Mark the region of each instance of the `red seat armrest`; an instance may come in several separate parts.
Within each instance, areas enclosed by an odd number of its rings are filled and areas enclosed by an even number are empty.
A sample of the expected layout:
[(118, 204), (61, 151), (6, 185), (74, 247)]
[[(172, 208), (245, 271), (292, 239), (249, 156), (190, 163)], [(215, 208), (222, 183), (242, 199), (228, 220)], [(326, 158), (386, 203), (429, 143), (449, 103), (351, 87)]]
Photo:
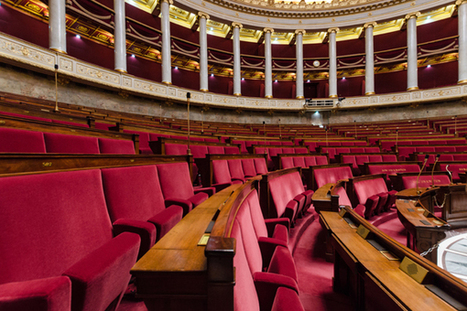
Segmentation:
[(205, 193), (209, 195), (207, 196), (211, 196), (216, 193), (216, 188), (214, 187), (205, 187), (201, 188), (195, 188), (193, 189), (195, 194), (200, 193), (198, 192), (203, 192)]
[(172, 205), (177, 205), (182, 207), (183, 209), (183, 214), (184, 216), (189, 213), (192, 209), (193, 207), (193, 203), (188, 200), (176, 198), (166, 198), (165, 201), (165, 206), (168, 207)]
[(281, 287), (285, 287), (293, 290), (298, 293), (298, 286), (295, 280), (287, 276), (282, 275), (273, 273), (261, 272), (257, 272), (253, 274), (253, 277), (260, 305), (260, 310), (271, 310), (274, 300), (277, 289)]
[(71, 282), (69, 278), (64, 276), (47, 278), (18, 282), (5, 283), (0, 285), (0, 310), (8, 311), (25, 310), (48, 311), (63, 311), (71, 310)]
[(65, 271), (63, 275), (67, 276), (71, 279), (72, 285), (72, 310), (105, 310), (112, 303), (119, 302), (127, 286), (130, 279), (130, 270), (136, 262), (140, 241), (139, 236), (133, 233), (126, 232), (117, 236), (83, 258)]
[(275, 218), (265, 219), (265, 221), (269, 237), (272, 237), (274, 233), (276, 225), (278, 225), (279, 224), (285, 226), (289, 231), (290, 225), (290, 221), (288, 218), (282, 217), (284, 218)]
[(284, 241), (277, 239), (265, 237), (259, 237), (258, 242), (261, 252), (263, 263), (263, 267), (268, 267), (273, 255), (275, 250), (277, 246), (287, 247), (287, 243)]
[(157, 230), (155, 225), (149, 222), (145, 221), (141, 221), (123, 218), (117, 220), (113, 223), (113, 227), (114, 237), (124, 232), (130, 232), (138, 234), (141, 238), (141, 242), (138, 257), (139, 258), (143, 255), (155, 244), (157, 236)]

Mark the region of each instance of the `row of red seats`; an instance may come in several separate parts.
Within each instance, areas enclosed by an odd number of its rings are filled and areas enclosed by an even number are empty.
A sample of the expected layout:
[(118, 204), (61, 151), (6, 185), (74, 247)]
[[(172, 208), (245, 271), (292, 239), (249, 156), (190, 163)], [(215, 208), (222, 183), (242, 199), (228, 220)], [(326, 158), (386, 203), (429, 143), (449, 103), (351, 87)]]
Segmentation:
[(86, 136), (61, 134), (9, 128), (0, 128), (0, 152), (21, 153), (68, 153), (97, 154), (101, 153), (108, 154), (135, 154), (135, 150), (134, 143), (130, 140), (116, 139)]

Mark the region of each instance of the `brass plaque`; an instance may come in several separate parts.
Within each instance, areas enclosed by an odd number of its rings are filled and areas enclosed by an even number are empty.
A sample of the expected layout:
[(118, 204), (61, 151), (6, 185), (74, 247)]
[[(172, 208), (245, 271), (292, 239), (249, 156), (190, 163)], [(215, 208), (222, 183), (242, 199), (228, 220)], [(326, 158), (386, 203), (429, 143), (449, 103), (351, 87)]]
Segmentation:
[(360, 226), (357, 229), (357, 233), (364, 239), (366, 239), (368, 236), (370, 232), (371, 231), (362, 225), (358, 225)]
[(416, 281), (421, 284), (428, 273), (428, 270), (424, 268), (407, 257), (404, 257), (404, 258), (401, 263), (399, 269), (400, 269), (415, 280)]

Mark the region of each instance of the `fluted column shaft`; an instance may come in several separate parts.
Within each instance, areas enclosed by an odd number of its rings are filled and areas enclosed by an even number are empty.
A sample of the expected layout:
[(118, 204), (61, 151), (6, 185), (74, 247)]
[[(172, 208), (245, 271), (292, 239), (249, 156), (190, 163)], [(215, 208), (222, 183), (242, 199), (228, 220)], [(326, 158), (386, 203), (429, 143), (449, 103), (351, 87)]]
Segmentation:
[(66, 5), (65, 0), (50, 0), (48, 4), (49, 4), (49, 48), (58, 52), (67, 53), (66, 34)]
[(126, 31), (125, 8), (125, 0), (114, 0), (115, 21), (114, 38), (114, 66), (115, 70), (122, 72), (127, 72), (126, 42)]
[(365, 95), (371, 95), (375, 94), (374, 75), (374, 45), (373, 30), (376, 23), (374, 22), (372, 23), (368, 23), (364, 25), (365, 31)]
[(265, 35), (265, 97), (267, 98), (271, 98), (273, 97), (272, 88), (272, 55), (271, 36), (274, 31), (274, 29), (270, 28), (266, 28), (264, 29)]
[(169, 7), (172, 3), (172, 0), (162, 0), (161, 5), (161, 20), (162, 42), (162, 83), (168, 84), (172, 84), (171, 65), (171, 41), (170, 28), (169, 11)]
[(296, 35), (296, 98), (299, 99), (303, 99), (304, 97), (304, 92), (303, 75), (304, 71), (303, 64), (303, 34), (307, 33), (306, 32), (305, 30), (297, 30), (295, 31)]
[(459, 0), (455, 3), (458, 5), (458, 36), (459, 34), (458, 41), (458, 83), (460, 84), (467, 83), (467, 3), (463, 0)]
[(409, 14), (406, 16), (407, 22), (407, 91), (418, 90), (418, 76), (417, 53), (417, 31), (416, 20), (420, 13), (418, 12), (416, 13)]
[(240, 38), (240, 29), (243, 27), (242, 24), (236, 23), (232, 23), (233, 31), (233, 55), (234, 59), (233, 72), (233, 94), (237, 96), (241, 96), (241, 61)]
[(208, 58), (207, 35), (207, 19), (209, 19), (209, 15), (205, 14), (206, 13), (199, 12), (199, 24), (200, 30), (199, 29), (200, 52), (199, 51), (200, 58), (199, 65), (200, 63), (200, 91), (208, 92)]
[(337, 88), (337, 57), (336, 38), (336, 34), (339, 29), (337, 28), (331, 28), (328, 30), (329, 36), (329, 97), (333, 98), (338, 97)]

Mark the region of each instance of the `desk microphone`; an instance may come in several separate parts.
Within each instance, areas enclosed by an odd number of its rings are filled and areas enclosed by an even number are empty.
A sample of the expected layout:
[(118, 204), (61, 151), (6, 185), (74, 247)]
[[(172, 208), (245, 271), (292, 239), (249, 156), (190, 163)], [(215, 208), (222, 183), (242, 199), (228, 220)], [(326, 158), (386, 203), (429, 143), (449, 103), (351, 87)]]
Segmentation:
[(437, 163), (440, 157), (440, 154), (437, 154), (435, 158), (435, 162), (434, 162), (431, 174), (432, 183), (431, 187), (433, 188), (435, 186), (434, 181), (434, 170)]
[(423, 165), (417, 177), (416, 184), (416, 188), (417, 194), (420, 194), (421, 192), (419, 189), (419, 180), (420, 176), (426, 165), (429, 157), (428, 153), (427, 155), (426, 153)]
[(448, 170), (449, 166), (449, 163), (445, 168), (448, 173), (449, 173), (451, 184), (453, 183), (452, 179), (452, 175), (451, 171)]

